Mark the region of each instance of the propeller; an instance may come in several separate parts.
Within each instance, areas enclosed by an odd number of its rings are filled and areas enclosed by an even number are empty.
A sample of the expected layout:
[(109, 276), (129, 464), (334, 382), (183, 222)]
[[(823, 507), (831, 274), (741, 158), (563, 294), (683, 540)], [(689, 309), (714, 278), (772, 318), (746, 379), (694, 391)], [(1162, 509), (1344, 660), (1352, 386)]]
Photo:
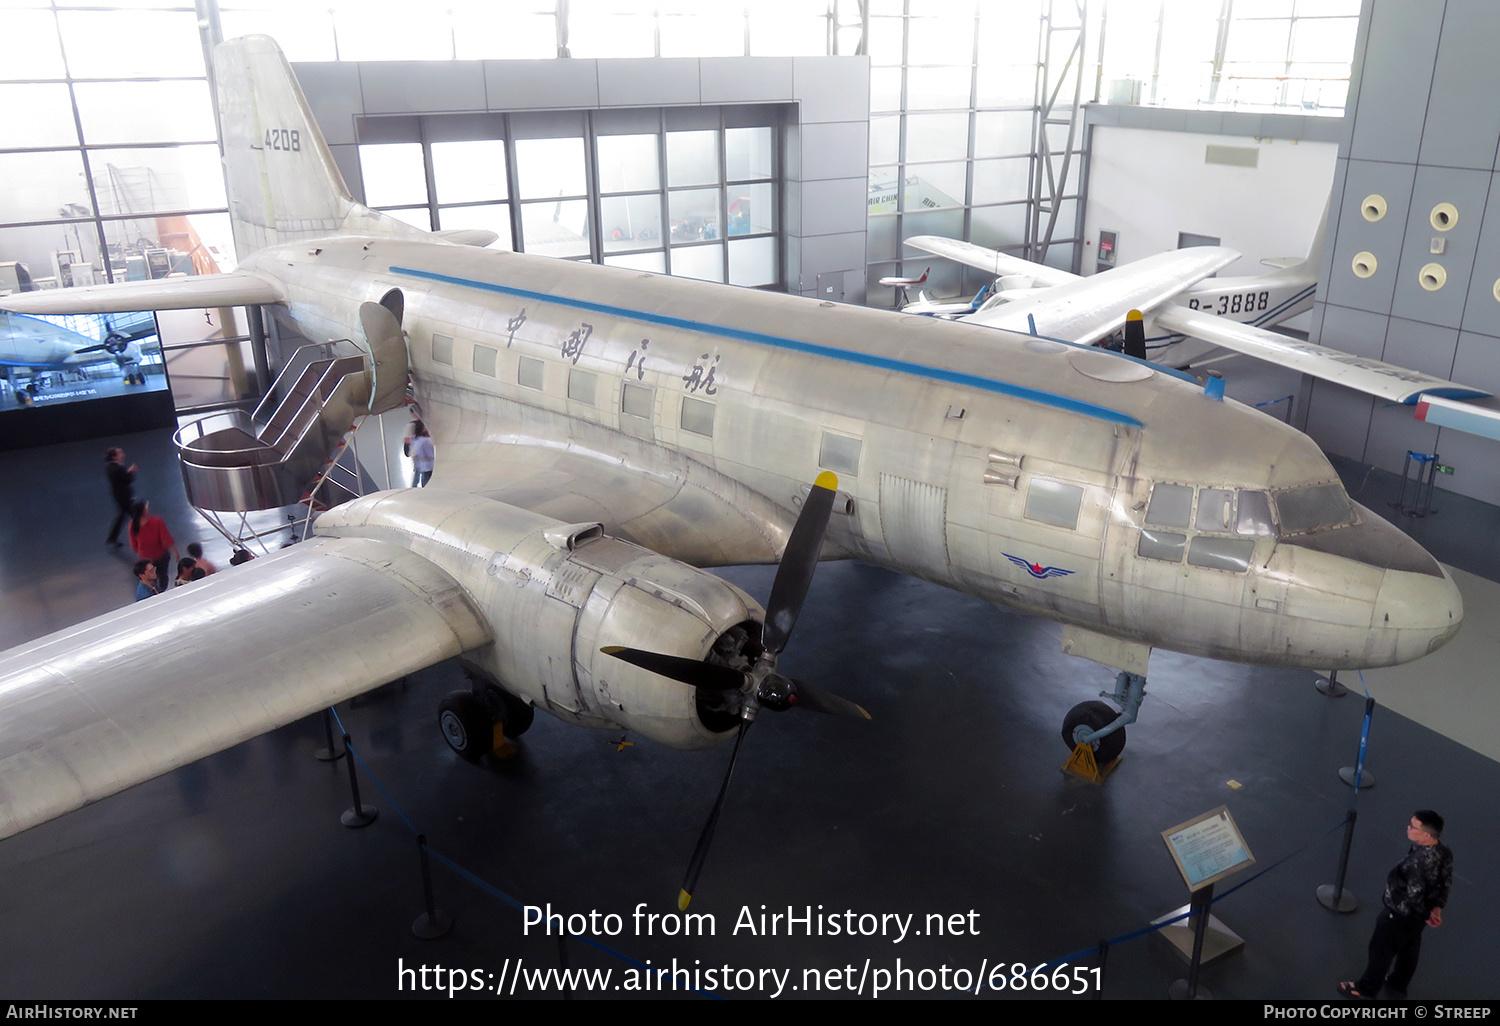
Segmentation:
[(1124, 327), (1124, 353), (1129, 356), (1144, 360), (1147, 356), (1144, 331), (1143, 318), (1141, 311), (1132, 309), (1128, 312)]
[(125, 334), (111, 331), (101, 343), (78, 349), (77, 353), (107, 352), (122, 363), (121, 357), (128, 352), (131, 341)]
[(836, 495), (837, 479), (833, 472), (822, 472), (808, 494), (792, 531), (774, 579), (760, 641), (760, 651), (745, 669), (620, 646), (603, 647), (603, 653), (698, 689), (723, 693), (740, 691), (740, 722), (733, 750), (716, 799), (696, 845), (678, 899), (679, 911), (687, 908), (713, 838), (744, 737), (761, 708), (781, 712), (796, 706), (812, 711), (869, 720), (869, 714), (857, 704), (776, 671), (777, 660), (789, 640), (809, 590)]

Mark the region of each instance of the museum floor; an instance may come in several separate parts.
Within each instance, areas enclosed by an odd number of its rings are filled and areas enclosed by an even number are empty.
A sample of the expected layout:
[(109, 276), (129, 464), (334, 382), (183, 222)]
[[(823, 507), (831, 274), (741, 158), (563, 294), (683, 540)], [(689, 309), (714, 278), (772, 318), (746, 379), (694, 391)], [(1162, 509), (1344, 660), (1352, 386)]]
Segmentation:
[[(1220, 886), (1215, 912), (1246, 944), (1202, 973), (1215, 997), (1336, 999), (1335, 982), (1358, 975), (1386, 871), (1402, 856), (1411, 810), (1430, 805), (1445, 814), (1458, 874), (1443, 928), (1427, 931), (1412, 998), (1500, 998), (1490, 919), (1500, 908), (1500, 878), (1480, 867), (1500, 849), (1494, 731), (1455, 742), (1472, 709), (1494, 717), (1495, 658), (1419, 662), (1410, 678), (1365, 676), (1377, 700), (1368, 757), (1378, 785), (1362, 792), (1348, 885), (1362, 904), (1352, 916), (1326, 912), (1314, 892), (1333, 879), (1350, 792), (1336, 773), (1355, 759), (1363, 711), (1360, 697), (1323, 698), (1306, 672), (1266, 670), (1159, 652), (1153, 659), (1149, 695), (1117, 773), (1101, 788), (1061, 776), (1060, 721), (1068, 708), (1112, 684), (1107, 670), (1059, 654), (1059, 627), (865, 565), (823, 564), (782, 668), (862, 703), (874, 717), (865, 724), (807, 714), (763, 715), (748, 738), (692, 909), (716, 936), (669, 936), (680, 878), (721, 779), (728, 749), (688, 754), (539, 717), (513, 761), (476, 767), (454, 758), (435, 729), (435, 703), (463, 679), (449, 662), (338, 709), (368, 770), (359, 787), (380, 818), (364, 830), (339, 825), (350, 798), (346, 764), (316, 761), (323, 733), (316, 717), (276, 731), (0, 843), (0, 998), (446, 997), (431, 966), (525, 997), (559, 997), (515, 974), (567, 966), (612, 972), (602, 996), (624, 996), (645, 967), (716, 972), (703, 988), (724, 997), (771, 996), (786, 971), (784, 996), (842, 996), (883, 982), (902, 996), (940, 996), (942, 984), (988, 982), (996, 966), (1037, 965), (1112, 940), (1102, 977), (1105, 998), (1163, 998), (1185, 964), (1157, 935), (1124, 939), (1187, 900), (1160, 831), (1227, 804), (1259, 862)], [(183, 542), (198, 534), (221, 566), (228, 553), (186, 506), (165, 432), (0, 454), (0, 649), (130, 602), (129, 559), (101, 544), (111, 513), (100, 463), (105, 444), (120, 444), (141, 468), (138, 488)], [(1401, 521), (1443, 561), (1475, 575), (1464, 634), (1495, 649), (1500, 626), (1500, 510), (1440, 492), (1438, 518)], [(561, 946), (494, 892), (563, 914), (618, 914), (619, 933)], [(456, 919), (446, 938), (421, 941), (410, 927), (423, 908), (416, 830), (445, 861), (432, 866), (437, 903)], [(744, 925), (789, 908), (823, 926), (823, 935), (767, 936)], [(1341, 466), (1361, 502), (1384, 511), (1394, 478)], [(725, 574), (764, 600), (773, 571), (746, 567)], [(831, 936), (850, 911), (874, 936)]]

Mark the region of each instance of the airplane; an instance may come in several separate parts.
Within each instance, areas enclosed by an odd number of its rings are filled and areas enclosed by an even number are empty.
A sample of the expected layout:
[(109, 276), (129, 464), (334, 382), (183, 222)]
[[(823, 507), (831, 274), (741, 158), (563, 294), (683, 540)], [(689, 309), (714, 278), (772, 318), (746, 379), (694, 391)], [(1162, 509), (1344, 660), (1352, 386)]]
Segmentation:
[[(1416, 542), (1348, 497), (1328, 459), (1306, 435), (1175, 372), (1102, 350), (987, 328), (597, 265), (455, 245), (361, 207), (350, 196), (285, 59), (267, 36), (224, 42), (215, 59), (238, 268), (222, 275), (98, 286), (0, 299), (0, 308), (24, 313), (267, 304), (310, 339), (365, 338), (341, 401), (371, 415), (401, 407), (409, 378), (440, 454), (430, 486), (373, 493), (322, 513), (312, 540), (0, 654), (0, 838), (456, 655), (475, 684), (443, 700), (438, 723), (456, 753), (477, 760), (543, 710), (571, 724), (634, 733), (678, 749), (736, 743), (678, 899), (682, 909), (695, 887), (747, 728), (762, 710), (806, 709), (863, 719), (861, 706), (777, 671), (818, 559), (856, 558), (1063, 623), (1063, 650), (1118, 670), (1114, 703), (1080, 702), (1063, 721), (1064, 743), (1096, 746), (1101, 763), (1118, 755), (1141, 702), (1153, 649), (1282, 667), (1372, 667), (1417, 660), (1455, 636), (1464, 614), (1453, 578)], [(766, 605), (702, 568), (745, 563), (779, 564)]]
[[(1239, 253), (1225, 247), (1194, 247), (1157, 254), (1085, 278), (968, 243), (929, 235), (904, 240), (908, 246), (995, 274), (999, 289), (971, 311), (912, 303), (902, 311), (961, 317), (966, 322), (1031, 333), (1081, 344), (1098, 345), (1123, 331), (1125, 354), (1185, 368), (1211, 351), (1226, 349), (1299, 371), (1392, 402), (1416, 407), (1419, 416), (1430, 416), (1423, 397), (1470, 401), (1491, 399), (1491, 392), (1287, 336), (1264, 329), (1311, 307), (1327, 218), (1326, 208), (1307, 257), (1266, 276), (1210, 280), (1209, 275), (1239, 258)], [(1445, 424), (1480, 433), (1498, 430), (1500, 411), (1465, 402), (1462, 416), (1449, 417)], [(1127, 315), (1133, 308), (1155, 323), (1156, 335), (1145, 325), (1127, 330)]]
[[(1487, 438), (1500, 439), (1500, 402), (1488, 391), (1431, 376), (1424, 373), (1263, 330), (1258, 324), (1276, 323), (1304, 309), (1300, 291), (1287, 301), (1260, 286), (1278, 276), (1220, 280), (1214, 289), (1190, 284), (1238, 257), (1232, 250), (1204, 247), (1159, 254), (1087, 279), (954, 240), (924, 235), (907, 241), (910, 245), (987, 270), (1032, 271), (1030, 276), (1003, 275), (993, 284), (1000, 289), (989, 301), (982, 300), (990, 284), (969, 304), (936, 304), (924, 301), (903, 307), (903, 312), (960, 318), (977, 323), (1102, 345), (1122, 328), (1124, 353), (1185, 368), (1209, 352), (1225, 348), (1371, 395), (1386, 402), (1414, 407), (1414, 419)], [(1168, 326), (1186, 334), (1150, 337), (1135, 304), (1153, 310), (1157, 326)], [(1327, 216), (1326, 211), (1312, 249), (1305, 261), (1282, 268), (1292, 277), (1313, 269)], [(1258, 296), (1266, 296), (1270, 311), (1261, 319)], [(1235, 323), (1234, 318), (1248, 314), (1257, 320)], [(906, 284), (906, 280), (891, 278), (881, 283)], [(1309, 302), (1315, 280), (1304, 297)]]
[[(1327, 212), (1326, 206), (1306, 255), (1301, 258), (1265, 258), (1261, 262), (1276, 268), (1268, 274), (1183, 281), (1171, 298), (1176, 305), (1256, 327), (1269, 328), (1312, 309), (1326, 234)], [(968, 303), (945, 303), (923, 299), (900, 307), (904, 312), (934, 316), (968, 316), (983, 310), (994, 310), (1018, 299), (1037, 297), (1038, 291), (1080, 281), (1080, 276), (968, 243), (936, 236), (918, 236), (905, 240), (906, 245), (995, 275)], [(1154, 332), (1148, 323), (1144, 346), (1152, 359), (1181, 369), (1220, 347), (1178, 332)], [(1013, 317), (1001, 323), (998, 312), (996, 323), (1013, 326)], [(1112, 268), (1099, 274), (1111, 274), (1123, 268)], [(1225, 265), (1218, 263), (1208, 275)]]
[(27, 371), (30, 378), (37, 372), (76, 371), (103, 363), (114, 363), (127, 378), (127, 383), (133, 383), (142, 357), (140, 345), (123, 334), (110, 330), (103, 342), (37, 317), (8, 313), (0, 315), (0, 366), (8, 375), (15, 371)]

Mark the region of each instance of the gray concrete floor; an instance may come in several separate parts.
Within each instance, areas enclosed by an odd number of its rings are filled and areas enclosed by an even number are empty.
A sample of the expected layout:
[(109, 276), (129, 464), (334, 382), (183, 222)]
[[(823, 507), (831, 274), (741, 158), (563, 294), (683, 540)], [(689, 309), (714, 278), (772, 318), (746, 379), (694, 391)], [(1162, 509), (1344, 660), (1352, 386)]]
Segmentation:
[[(1480, 866), (1500, 841), (1494, 804), (1500, 773), (1495, 761), (1384, 705), (1376, 710), (1369, 751), (1378, 786), (1362, 792), (1348, 885), (1362, 900), (1352, 916), (1325, 912), (1313, 894), (1333, 877), (1350, 792), (1335, 774), (1356, 757), (1363, 703), (1319, 696), (1308, 675), (1157, 653), (1146, 704), (1117, 773), (1101, 788), (1061, 776), (1063, 713), (1112, 683), (1107, 670), (1059, 654), (1059, 627), (865, 565), (823, 564), (782, 668), (861, 702), (875, 718), (864, 724), (801, 713), (764, 714), (748, 737), (692, 911), (714, 916), (715, 937), (642, 936), (632, 912), (671, 914), (682, 873), (720, 781), (729, 750), (681, 754), (636, 738), (580, 730), (540, 715), (513, 761), (472, 767), (451, 755), (435, 729), (435, 703), (464, 680), (449, 662), (338, 709), (368, 769), (360, 788), (381, 815), (362, 831), (338, 823), (350, 801), (346, 768), (313, 758), (323, 739), (317, 719), (296, 723), (0, 843), (0, 996), (23, 998), (407, 997), (424, 981), (400, 971), (425, 966), (478, 972), (489, 987), (522, 965), (610, 970), (612, 988), (643, 967), (791, 972), (786, 996), (806, 996), (815, 969), (826, 988), (904, 971), (902, 996), (941, 996), (927, 974), (1045, 962), (1133, 932), (1187, 900), (1160, 831), (1223, 804), (1231, 810), (1259, 862), (1218, 891), (1270, 869), (1214, 907), (1246, 947), (1205, 970), (1202, 981), (1221, 999), (1336, 998), (1335, 982), (1358, 974), (1386, 871), (1402, 856), (1410, 811), (1430, 805), (1446, 814), (1458, 872), (1444, 927), (1428, 931), (1412, 998), (1497, 998), (1487, 921), (1500, 907), (1500, 883)], [(142, 469), (138, 486), (183, 543), (199, 533), (222, 566), (228, 553), (187, 510), (165, 432), (0, 455), (0, 648), (130, 602), (129, 561), (101, 545), (111, 514), (101, 466), (104, 446), (119, 443)], [(1440, 559), (1494, 579), (1494, 509), (1456, 501), (1418, 528)], [(764, 911), (913, 915), (922, 936), (756, 936), (735, 922)], [(1105, 998), (1162, 998), (1185, 965), (1158, 937), (1114, 943), (1102, 974)], [(543, 937), (488, 888), (561, 913), (619, 914), (622, 932), (587, 943)], [(456, 917), (448, 937), (422, 942), (410, 931), (423, 903), (414, 830), (468, 875), (434, 865), (438, 904)], [(773, 570), (756, 566), (724, 573), (764, 600)], [(962, 934), (937, 936), (923, 929), (932, 915), (959, 916)], [(776, 986), (744, 990), (710, 986), (723, 997), (767, 996)], [(515, 996), (558, 997), (520, 984)], [(1378, 474), (1364, 488), (1394, 487)]]

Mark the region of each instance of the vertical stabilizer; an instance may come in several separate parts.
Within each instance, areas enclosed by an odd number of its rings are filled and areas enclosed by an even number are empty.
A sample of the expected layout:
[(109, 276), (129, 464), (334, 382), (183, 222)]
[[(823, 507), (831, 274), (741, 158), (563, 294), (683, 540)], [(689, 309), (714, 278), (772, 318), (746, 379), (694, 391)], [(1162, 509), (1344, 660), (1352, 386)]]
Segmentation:
[(286, 59), (275, 42), (267, 36), (250, 36), (225, 42), (216, 50), (215, 58), (221, 126), (223, 135), (229, 208), (236, 248), (241, 258), (258, 249), (301, 238), (328, 236), (342, 232), (419, 237), (423, 232), (364, 208), (352, 199)]

